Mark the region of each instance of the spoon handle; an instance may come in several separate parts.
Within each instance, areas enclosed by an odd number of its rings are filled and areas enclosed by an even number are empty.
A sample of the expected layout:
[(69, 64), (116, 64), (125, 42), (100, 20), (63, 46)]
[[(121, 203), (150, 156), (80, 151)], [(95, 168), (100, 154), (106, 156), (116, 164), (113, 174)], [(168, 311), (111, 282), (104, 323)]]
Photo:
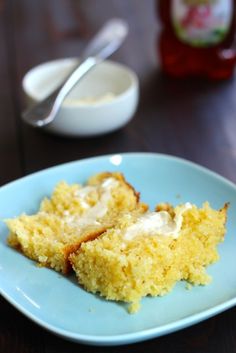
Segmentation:
[(69, 75), (59, 87), (50, 94), (47, 98), (31, 107), (22, 114), (22, 117), (24, 121), (35, 127), (42, 127), (52, 122), (59, 110), (64, 100), (81, 78), (87, 74), (93, 67), (107, 58), (120, 47), (128, 32), (128, 25), (122, 20), (118, 19), (114, 19), (107, 22), (104, 26), (92, 40), (86, 48), (82, 55), (80, 63), (78, 63)]

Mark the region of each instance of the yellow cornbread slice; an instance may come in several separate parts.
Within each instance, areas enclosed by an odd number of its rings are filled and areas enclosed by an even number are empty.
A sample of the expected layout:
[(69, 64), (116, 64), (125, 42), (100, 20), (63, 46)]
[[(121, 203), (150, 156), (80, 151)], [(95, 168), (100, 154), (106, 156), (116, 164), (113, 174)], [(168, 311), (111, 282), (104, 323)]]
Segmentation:
[[(38, 213), (34, 215), (22, 215), (16, 218), (5, 220), (10, 232), (8, 239), (9, 245), (18, 249), (27, 256), (45, 266), (48, 266), (64, 273), (68, 272), (71, 267), (68, 260), (69, 254), (79, 248), (81, 242), (94, 239), (108, 228), (114, 225), (118, 216), (122, 212), (126, 212), (135, 209), (139, 204), (139, 194), (127, 183), (122, 174), (118, 173), (101, 173), (90, 178), (84, 187), (78, 184), (69, 185), (65, 182), (60, 182), (56, 187), (50, 199), (46, 198), (41, 202), (40, 209)], [(140, 206), (146, 209), (146, 205)]]
[[(227, 205), (218, 211), (212, 209), (206, 202), (200, 209), (193, 205), (183, 210), (184, 206), (179, 206), (175, 208), (168, 206), (162, 216), (170, 222), (162, 227), (163, 232), (165, 228), (165, 235), (159, 233), (161, 228), (156, 228), (146, 221), (149, 217), (151, 223), (155, 216), (154, 212), (141, 215), (136, 211), (122, 216), (115, 227), (108, 230), (95, 240), (83, 243), (78, 251), (70, 255), (70, 260), (78, 278), (78, 282), (88, 291), (99, 294), (107, 299), (127, 302), (131, 304), (129, 309), (132, 313), (138, 310), (141, 298), (148, 295), (155, 296), (162, 296), (171, 290), (177, 281), (184, 280), (196, 285), (209, 283), (210, 278), (206, 271), (206, 266), (218, 260), (219, 256), (216, 248), (217, 244), (224, 240)], [(179, 233), (171, 234), (171, 226), (175, 222)], [(158, 212), (163, 212), (158, 207)]]

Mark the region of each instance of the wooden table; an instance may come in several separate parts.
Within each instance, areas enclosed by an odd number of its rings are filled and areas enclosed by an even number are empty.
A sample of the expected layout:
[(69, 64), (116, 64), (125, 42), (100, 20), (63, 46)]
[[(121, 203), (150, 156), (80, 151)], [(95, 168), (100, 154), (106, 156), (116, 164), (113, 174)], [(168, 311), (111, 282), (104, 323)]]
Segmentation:
[[(153, 1), (129, 0), (98, 0), (79, 0), (75, 1), (63, 0), (8, 0), (0, 3), (0, 133), (0, 185), (32, 172), (64, 162), (103, 154), (132, 151), (160, 152), (183, 157), (205, 166), (236, 182), (236, 83), (235, 78), (226, 82), (212, 83), (195, 80), (180, 81), (164, 77), (159, 71), (156, 43), (159, 28)], [(26, 71), (41, 62), (61, 57), (79, 55), (87, 40), (101, 25), (104, 21), (114, 16), (126, 18), (130, 26), (130, 35), (123, 47), (114, 55), (114, 59), (128, 65), (136, 71), (140, 79), (141, 98), (138, 110), (133, 121), (121, 130), (105, 136), (91, 139), (67, 139), (42, 133), (23, 124), (20, 115), (23, 108), (21, 88), (21, 80)], [(167, 336), (130, 346), (103, 348), (90, 347), (68, 342), (49, 333), (26, 318), (1, 297), (0, 302), (0, 353), (103, 352), (148, 352), (152, 351), (169, 353), (174, 352), (229, 353), (236, 352), (236, 309), (232, 309), (195, 326)]]

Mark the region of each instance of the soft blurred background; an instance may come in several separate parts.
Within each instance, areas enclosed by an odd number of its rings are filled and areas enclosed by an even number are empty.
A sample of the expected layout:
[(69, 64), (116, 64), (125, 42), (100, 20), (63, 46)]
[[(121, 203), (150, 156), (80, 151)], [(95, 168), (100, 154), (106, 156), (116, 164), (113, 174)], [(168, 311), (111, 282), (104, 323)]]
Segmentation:
[[(207, 166), (234, 180), (234, 171), (236, 170), (234, 133), (235, 129), (235, 80), (231, 79), (223, 82), (209, 82), (199, 79), (178, 80), (165, 78), (160, 72), (157, 45), (160, 24), (157, 14), (156, 1), (124, 0), (115, 1), (101, 0), (19, 0), (2, 0), (0, 10), (0, 36), (1, 46), (0, 59), (1, 95), (0, 99), (1, 123), (5, 126), (0, 131), (0, 146), (5, 152), (0, 158), (1, 166), (12, 161), (13, 166), (5, 173), (3, 168), (1, 175), (1, 183), (14, 179), (20, 175), (67, 161), (107, 153), (130, 151), (148, 151), (172, 154), (187, 158)], [(140, 79), (141, 93), (139, 107), (135, 117), (124, 129), (99, 138), (70, 140), (54, 136), (41, 133), (23, 124), (20, 117), (24, 105), (21, 87), (21, 81), (25, 73), (31, 68), (43, 62), (58, 58), (79, 56), (91, 36), (101, 27), (104, 22), (113, 17), (125, 18), (130, 26), (130, 34), (122, 47), (111, 58), (125, 64), (136, 71)], [(232, 163), (224, 162), (228, 158)]]

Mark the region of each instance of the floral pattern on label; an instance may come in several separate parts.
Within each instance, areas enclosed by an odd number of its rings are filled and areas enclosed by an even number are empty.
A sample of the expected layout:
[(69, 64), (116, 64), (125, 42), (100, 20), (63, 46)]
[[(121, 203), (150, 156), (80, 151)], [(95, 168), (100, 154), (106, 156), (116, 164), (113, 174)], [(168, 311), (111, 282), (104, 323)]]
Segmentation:
[(223, 41), (230, 28), (233, 12), (233, 0), (172, 0), (171, 16), (175, 32), (178, 38), (182, 41), (194, 46), (209, 46), (216, 45)]

